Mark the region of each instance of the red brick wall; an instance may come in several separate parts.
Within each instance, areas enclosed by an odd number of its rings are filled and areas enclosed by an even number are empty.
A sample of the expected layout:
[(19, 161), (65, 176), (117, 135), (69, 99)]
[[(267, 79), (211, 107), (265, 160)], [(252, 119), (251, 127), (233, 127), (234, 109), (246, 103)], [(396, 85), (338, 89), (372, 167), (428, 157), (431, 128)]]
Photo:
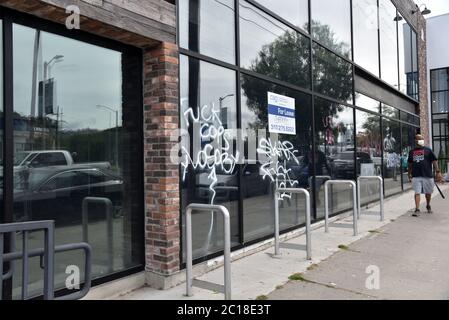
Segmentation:
[(179, 96), (178, 91), (178, 77), (179, 59), (177, 46), (169, 43), (162, 43), (156, 47), (147, 49), (144, 54), (144, 105), (145, 135), (145, 195), (146, 217), (146, 270), (152, 272), (163, 275), (168, 275), (179, 271), (180, 263), (180, 221), (179, 208), (180, 204), (179, 193), (179, 166), (170, 161), (170, 151), (177, 142), (170, 142), (170, 137), (178, 127), (179, 120), (178, 103)]

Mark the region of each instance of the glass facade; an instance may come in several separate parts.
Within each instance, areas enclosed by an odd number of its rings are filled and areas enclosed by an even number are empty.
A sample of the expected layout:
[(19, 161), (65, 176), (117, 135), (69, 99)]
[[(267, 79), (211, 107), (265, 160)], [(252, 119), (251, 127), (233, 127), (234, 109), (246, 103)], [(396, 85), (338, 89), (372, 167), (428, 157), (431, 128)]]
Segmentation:
[[(207, 15), (202, 1), (190, 1), (188, 15), (185, 11), (186, 2), (181, 2), (180, 13), (181, 76), (180, 81), (181, 94), (182, 158), (180, 169), (182, 180), (182, 220), (187, 205), (194, 202), (225, 205), (231, 213), (231, 245), (236, 248), (271, 237), (274, 231), (274, 186), (306, 188), (311, 193), (314, 220), (324, 218), (324, 183), (328, 178), (354, 180), (361, 175), (382, 175), (385, 179), (385, 195), (391, 195), (408, 188), (406, 160), (407, 152), (414, 147), (414, 134), (419, 130), (419, 118), (398, 108), (394, 102), (381, 101), (356, 90), (354, 71), (361, 67), (394, 87), (412, 95), (416, 93), (412, 87), (417, 65), (413, 53), (412, 28), (399, 14), (390, 0), (342, 0), (334, 1), (314, 0), (311, 8), (311, 25), (309, 30), (308, 1), (252, 1), (238, 0), (238, 8), (220, 1), (206, 6), (217, 6), (216, 11), (198, 20), (198, 15)], [(221, 232), (222, 220), (212, 214), (194, 216), (194, 258), (200, 261), (220, 253), (222, 246)], [(304, 225), (305, 205), (303, 196), (284, 194), (280, 200), (280, 222), (282, 232)], [(331, 215), (339, 214), (351, 208), (352, 194), (348, 186), (331, 187)], [(378, 183), (369, 181), (362, 186), (362, 203), (377, 201)], [(220, 12), (224, 16), (213, 28), (209, 24)], [(227, 31), (222, 37), (214, 28), (219, 26)], [(221, 43), (209, 46), (217, 38)], [(284, 122), (274, 124), (276, 118)]]
[(331, 1), (325, 0), (314, 0), (312, 4), (311, 23), (313, 39), (315, 39), (330, 49), (350, 59), (351, 59), (351, 9), (350, 0), (335, 0)]
[[(59, 26), (43, 30), (14, 22), (8, 26), (12, 32), (11, 55), (13, 60), (11, 65), (14, 82), (11, 91), (5, 92), (14, 102), (9, 111), (13, 122), (12, 131), (13, 154), (2, 156), (2, 171), (7, 157), (8, 164), (5, 168), (11, 168), (12, 185), (5, 185), (2, 172), (1, 221), (12, 222), (55, 220), (55, 246), (86, 241), (92, 246), (92, 278), (96, 280), (133, 269), (143, 269), (144, 260), (143, 179), (142, 123), (141, 72), (142, 55), (138, 50), (115, 43), (69, 37)], [(85, 259), (82, 252), (72, 252), (55, 254), (55, 290), (66, 288), (67, 266), (79, 266), (83, 275), (83, 266), (78, 264)], [(31, 258), (28, 291), (30, 296), (42, 295), (43, 284), (39, 258)], [(20, 298), (22, 287), (22, 272), (16, 272), (12, 282), (12, 299)], [(30, 250), (43, 247), (43, 232), (34, 232), (27, 237)], [(18, 251), (23, 246), (21, 234), (16, 234), (15, 244)], [(12, 212), (3, 213), (4, 200), (11, 204)], [(3, 190), (13, 190), (11, 199), (3, 196)], [(0, 131), (4, 128), (4, 118), (2, 109), (2, 124)]]
[(432, 117), (433, 147), (435, 153), (440, 160), (440, 169), (447, 172), (447, 164), (449, 161), (449, 67), (440, 69), (432, 70), (430, 74), (431, 80), (431, 95)]
[(379, 78), (379, 51), (378, 47), (379, 43), (378, 30), (379, 29), (377, 0), (352, 0), (353, 8), (353, 24), (358, 27), (353, 29), (354, 44), (354, 62)]

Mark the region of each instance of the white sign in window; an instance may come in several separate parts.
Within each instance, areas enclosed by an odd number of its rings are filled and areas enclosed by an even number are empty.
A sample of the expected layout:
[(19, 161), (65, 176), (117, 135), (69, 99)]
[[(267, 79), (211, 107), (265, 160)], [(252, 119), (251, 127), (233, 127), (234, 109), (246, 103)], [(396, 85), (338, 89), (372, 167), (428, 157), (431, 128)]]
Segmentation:
[(291, 135), (296, 135), (296, 114), (295, 99), (293, 98), (269, 92), (268, 91), (268, 109), (269, 131), (271, 133), (275, 133)]

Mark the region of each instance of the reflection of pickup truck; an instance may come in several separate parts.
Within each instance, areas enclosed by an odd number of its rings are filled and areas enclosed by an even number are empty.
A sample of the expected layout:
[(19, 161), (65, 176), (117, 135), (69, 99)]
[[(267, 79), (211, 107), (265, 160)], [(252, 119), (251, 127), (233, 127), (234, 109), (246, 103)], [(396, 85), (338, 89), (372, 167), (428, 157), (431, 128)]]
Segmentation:
[[(41, 151), (29, 151), (19, 152), (15, 154), (14, 165), (15, 169), (20, 169), (25, 167), (32, 168), (37, 168), (57, 166), (71, 166), (76, 165), (72, 155), (68, 151), (60, 150), (43, 150)], [(111, 167), (109, 162), (94, 162), (84, 164), (103, 168), (108, 169)]]

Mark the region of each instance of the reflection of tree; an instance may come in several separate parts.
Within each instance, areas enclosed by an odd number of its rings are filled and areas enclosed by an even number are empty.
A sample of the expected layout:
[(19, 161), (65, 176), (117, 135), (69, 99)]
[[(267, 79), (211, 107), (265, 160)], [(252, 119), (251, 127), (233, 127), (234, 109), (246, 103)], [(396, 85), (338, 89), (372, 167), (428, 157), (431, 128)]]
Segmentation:
[[(310, 86), (310, 78), (309, 41), (298, 33), (288, 31), (273, 42), (264, 46), (252, 65), (250, 70), (306, 88)], [(352, 71), (351, 65), (335, 55), (320, 47), (314, 54), (315, 91), (322, 93), (346, 102), (352, 95), (352, 85), (350, 76)], [(266, 128), (268, 124), (267, 103), (267, 92), (271, 91), (291, 97), (293, 90), (286, 89), (252, 77), (245, 76), (242, 82), (242, 87), (247, 98), (247, 105), (257, 118), (253, 123), (248, 126), (252, 129)], [(339, 112), (343, 110), (343, 106), (320, 99), (315, 102), (316, 131), (325, 131), (324, 119), (329, 116), (334, 116)], [(338, 41), (329, 26), (315, 23), (314, 28), (317, 39), (332, 48), (345, 48), (346, 44)], [(310, 110), (305, 108), (296, 114), (302, 124), (310, 125), (312, 119)]]
[(314, 39), (321, 43), (327, 47), (332, 49), (340, 53), (344, 56), (349, 57), (350, 56), (351, 48), (349, 44), (343, 41), (339, 42), (337, 39), (335, 32), (334, 33), (329, 25), (325, 25), (318, 21), (312, 20), (312, 26)]

